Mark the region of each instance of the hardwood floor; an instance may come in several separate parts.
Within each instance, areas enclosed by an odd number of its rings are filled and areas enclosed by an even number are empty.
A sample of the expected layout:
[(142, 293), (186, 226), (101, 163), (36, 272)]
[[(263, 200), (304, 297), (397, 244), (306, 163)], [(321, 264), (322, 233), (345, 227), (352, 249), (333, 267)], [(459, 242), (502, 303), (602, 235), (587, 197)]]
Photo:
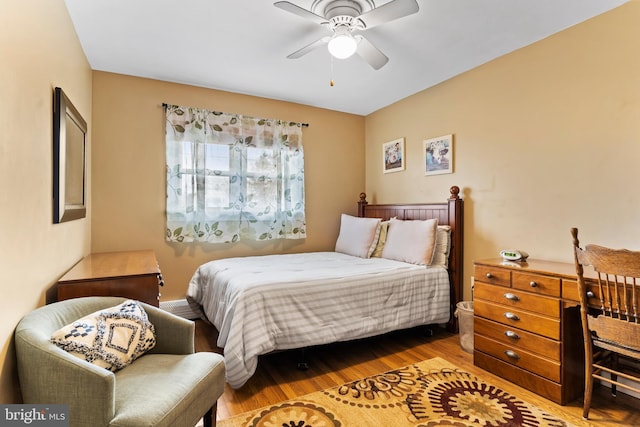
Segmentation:
[[(640, 401), (618, 392), (618, 398), (612, 398), (604, 386), (594, 391), (589, 420), (582, 420), (582, 400), (578, 399), (565, 406), (561, 406), (474, 366), (472, 355), (461, 350), (458, 336), (438, 328), (430, 338), (423, 327), (391, 333), (383, 336), (346, 343), (338, 343), (309, 349), (304, 353), (309, 366), (307, 371), (297, 369), (297, 364), (301, 359), (302, 353), (298, 350), (280, 352), (260, 357), (256, 374), (241, 388), (235, 391), (226, 384), (224, 393), (218, 402), (218, 419), (222, 420), (241, 413), (324, 389), (353, 380), (408, 365), (415, 362), (435, 357), (440, 357), (524, 400), (556, 415), (577, 426), (640, 426)], [(217, 330), (199, 319), (196, 323), (196, 350), (223, 353), (216, 345)]]

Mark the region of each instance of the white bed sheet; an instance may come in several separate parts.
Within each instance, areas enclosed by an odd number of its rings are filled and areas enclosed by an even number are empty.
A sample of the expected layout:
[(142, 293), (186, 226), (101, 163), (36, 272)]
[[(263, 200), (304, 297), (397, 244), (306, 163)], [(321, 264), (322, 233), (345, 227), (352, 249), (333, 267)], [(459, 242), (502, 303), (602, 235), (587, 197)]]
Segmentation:
[(449, 319), (450, 286), (447, 270), (442, 267), (426, 267), (380, 258), (365, 259), (334, 252), (304, 253), (231, 258), (212, 261), (201, 265), (193, 275), (188, 288), (187, 299), (193, 308), (200, 308), (219, 331), (218, 346), (224, 348), (227, 382), (234, 388), (239, 388), (254, 374), (259, 356), (277, 350), (299, 348), (372, 336), (395, 330), (436, 323), (446, 323)]

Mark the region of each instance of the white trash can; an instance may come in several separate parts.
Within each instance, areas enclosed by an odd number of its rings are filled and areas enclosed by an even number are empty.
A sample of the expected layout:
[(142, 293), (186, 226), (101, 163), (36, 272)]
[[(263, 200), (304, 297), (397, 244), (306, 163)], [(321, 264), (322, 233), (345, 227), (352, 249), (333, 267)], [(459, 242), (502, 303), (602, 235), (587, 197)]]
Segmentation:
[(468, 353), (473, 353), (474, 343), (474, 314), (473, 301), (462, 301), (457, 303), (457, 308), (454, 314), (458, 319), (459, 329), (459, 336), (461, 348)]

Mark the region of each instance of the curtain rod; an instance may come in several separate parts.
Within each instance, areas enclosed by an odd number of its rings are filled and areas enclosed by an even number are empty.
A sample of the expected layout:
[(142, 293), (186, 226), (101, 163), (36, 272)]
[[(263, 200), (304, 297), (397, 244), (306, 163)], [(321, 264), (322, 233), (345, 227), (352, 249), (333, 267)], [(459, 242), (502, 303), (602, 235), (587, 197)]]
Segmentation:
[[(303, 127), (309, 127), (309, 123), (298, 123)], [(169, 104), (163, 102), (162, 105), (163, 108), (167, 108)]]

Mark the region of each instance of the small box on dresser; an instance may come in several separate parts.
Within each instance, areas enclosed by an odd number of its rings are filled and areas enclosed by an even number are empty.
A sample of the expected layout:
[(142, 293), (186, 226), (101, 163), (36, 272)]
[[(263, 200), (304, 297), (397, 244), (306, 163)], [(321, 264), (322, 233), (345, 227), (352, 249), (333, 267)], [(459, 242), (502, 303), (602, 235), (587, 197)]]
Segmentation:
[(159, 266), (154, 251), (150, 250), (141, 250), (90, 254), (81, 260), (57, 282), (57, 297), (59, 301), (73, 298), (89, 296), (118, 296), (138, 300), (159, 307), (159, 287), (164, 284)]
[(577, 301), (563, 299), (563, 285), (575, 285), (575, 269), (572, 264), (535, 260), (524, 262), (505, 262), (501, 259), (478, 260), (474, 264), (474, 364), (484, 369), (560, 404), (565, 404), (579, 397), (583, 393), (584, 380), (582, 335)]

